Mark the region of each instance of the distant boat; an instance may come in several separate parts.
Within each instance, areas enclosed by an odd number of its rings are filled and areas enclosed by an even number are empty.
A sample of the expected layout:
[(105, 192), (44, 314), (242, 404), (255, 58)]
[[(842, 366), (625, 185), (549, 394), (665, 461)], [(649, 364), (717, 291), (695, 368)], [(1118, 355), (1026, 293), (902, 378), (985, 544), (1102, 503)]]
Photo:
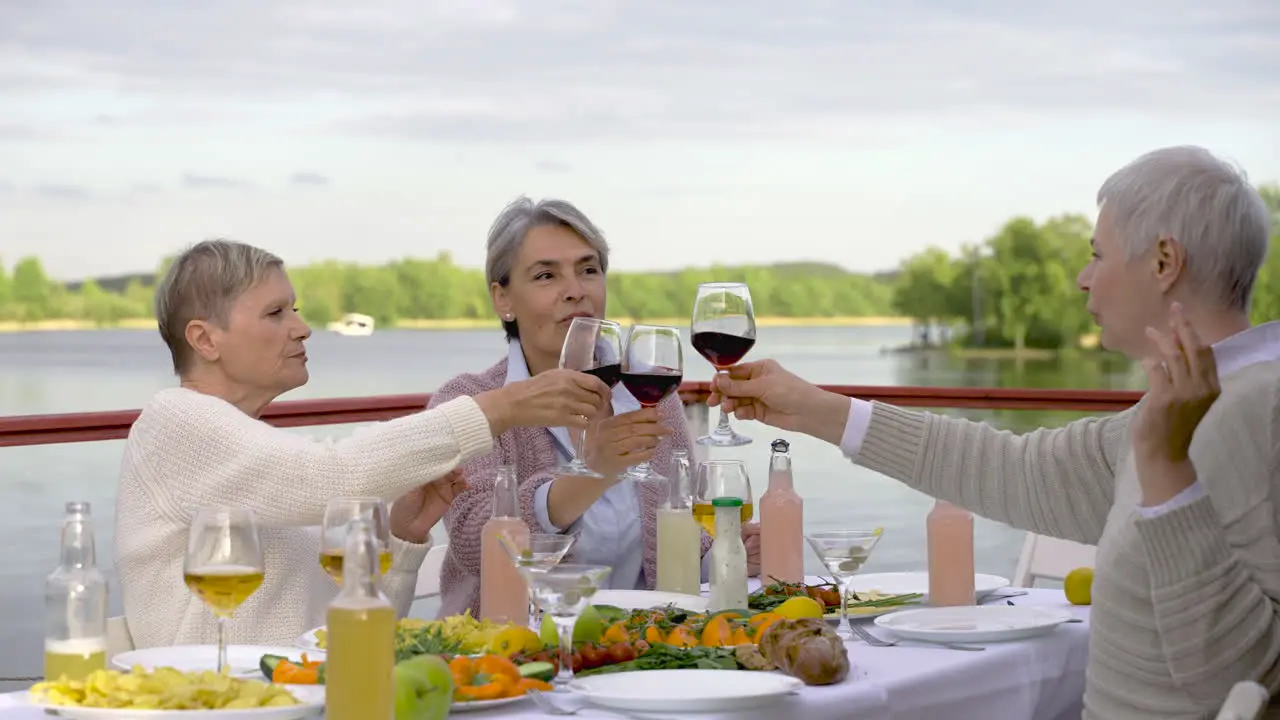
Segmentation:
[(327, 330), (343, 335), (350, 336), (368, 336), (373, 333), (375, 325), (374, 317), (357, 313), (346, 313), (340, 320), (328, 323)]

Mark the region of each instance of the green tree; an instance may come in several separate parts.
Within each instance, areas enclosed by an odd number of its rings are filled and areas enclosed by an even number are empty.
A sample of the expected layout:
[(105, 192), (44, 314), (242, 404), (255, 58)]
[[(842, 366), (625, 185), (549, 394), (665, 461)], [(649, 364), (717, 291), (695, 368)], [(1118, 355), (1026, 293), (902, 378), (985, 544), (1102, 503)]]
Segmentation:
[(954, 297), (957, 287), (957, 276), (961, 268), (943, 249), (931, 247), (904, 260), (897, 280), (893, 302), (895, 310), (911, 318), (920, 326), (921, 339), (924, 344), (931, 344), (930, 329), (933, 325), (947, 323), (956, 317), (957, 304)]
[(26, 320), (41, 320), (49, 317), (49, 312), (52, 308), (53, 287), (48, 278), (39, 259), (33, 256), (28, 256), (19, 260), (14, 269), (11, 290), (13, 300), (21, 309), (20, 316)]

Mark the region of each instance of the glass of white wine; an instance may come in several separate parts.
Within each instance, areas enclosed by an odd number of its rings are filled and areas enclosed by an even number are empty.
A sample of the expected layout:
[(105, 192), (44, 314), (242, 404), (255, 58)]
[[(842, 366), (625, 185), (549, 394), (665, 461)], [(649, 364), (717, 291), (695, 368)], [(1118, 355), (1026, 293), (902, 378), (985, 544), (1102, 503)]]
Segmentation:
[(754, 507), (751, 484), (744, 462), (739, 460), (710, 460), (699, 463), (696, 481), (693, 511), (693, 515), (700, 525), (710, 536), (715, 537), (715, 511), (711, 501), (721, 497), (736, 497), (742, 499), (741, 522), (746, 525), (753, 517)]
[(335, 582), (341, 585), (343, 577), (343, 562), (348, 524), (351, 520), (361, 517), (368, 518), (371, 522), (379, 551), (379, 570), (384, 577), (391, 567), (392, 557), (389, 544), (390, 535), (388, 510), (384, 500), (374, 497), (338, 497), (330, 500), (326, 507), (321, 536), (320, 565)]
[(225, 636), (226, 621), (262, 585), (264, 578), (264, 559), (256, 519), (251, 510), (245, 508), (219, 506), (200, 509), (192, 520), (184, 566), (185, 583), (217, 616), (217, 671), (224, 674), (228, 669)]

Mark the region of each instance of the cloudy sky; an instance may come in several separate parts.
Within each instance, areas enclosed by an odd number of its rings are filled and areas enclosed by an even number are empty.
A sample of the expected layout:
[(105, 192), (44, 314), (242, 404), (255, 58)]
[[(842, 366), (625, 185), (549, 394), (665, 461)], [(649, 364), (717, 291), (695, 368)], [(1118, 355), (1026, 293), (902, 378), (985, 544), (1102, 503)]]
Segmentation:
[(787, 0), (110, 0), (0, 0), (0, 257), (39, 253), (53, 276), (67, 278), (153, 268), (159, 256), (205, 236), (226, 235), (274, 249), (293, 264), (329, 257), (371, 262), (450, 250), (461, 264), (481, 265), (485, 230), (502, 205), (517, 194), (564, 197), (581, 205), (611, 237), (618, 269), (664, 268), (721, 261), (831, 260), (856, 270), (884, 269), (931, 243), (951, 248), (986, 237), (1013, 213), (1092, 212), (1094, 190), (1107, 173), (1148, 149), (1169, 144), (1201, 144), (1242, 164), (1256, 181), (1280, 180), (1280, 4), (1274, 0), (1109, 0), (1035, 3), (1018, 0)]

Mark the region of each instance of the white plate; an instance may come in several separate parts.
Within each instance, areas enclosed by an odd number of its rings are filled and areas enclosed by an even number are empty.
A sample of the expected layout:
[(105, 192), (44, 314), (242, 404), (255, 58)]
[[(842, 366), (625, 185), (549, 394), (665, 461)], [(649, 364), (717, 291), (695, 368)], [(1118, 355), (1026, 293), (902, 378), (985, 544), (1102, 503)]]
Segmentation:
[[(217, 645), (183, 645), (181, 646), (155, 647), (124, 652), (113, 657), (111, 663), (114, 668), (128, 672), (136, 664), (149, 671), (162, 667), (172, 667), (182, 672), (216, 671)], [(229, 645), (226, 650), (232, 676), (238, 678), (265, 679), (260, 670), (260, 662), (263, 655), (279, 655), (301, 661), (301, 651), (295, 647), (240, 645)], [(321, 649), (307, 649), (309, 660), (325, 660), (325, 654)]]
[[(850, 584), (854, 593), (865, 593), (873, 590), (885, 595), (895, 595), (919, 593), (923, 596), (919, 602), (927, 604), (929, 581), (927, 572), (891, 572), (855, 575)], [(1011, 584), (1009, 579), (998, 576), (985, 574), (975, 574), (975, 590), (976, 600), (980, 602), (986, 596)]]
[(491, 700), (460, 702), (455, 701), (451, 704), (450, 709), (451, 714), (456, 713), (478, 711), (499, 707), (519, 702), (526, 699), (525, 695), (513, 697)]
[(799, 691), (805, 685), (799, 679), (778, 673), (731, 670), (676, 669), (598, 675), (574, 679), (569, 685), (570, 690), (582, 695), (595, 705), (622, 710), (681, 713), (742, 710), (771, 704)]
[(975, 606), (927, 608), (903, 611), (876, 618), (875, 624), (892, 632), (902, 638), (930, 642), (993, 642), (1023, 639), (1045, 634), (1054, 630), (1058, 625), (1071, 621), (1074, 616), (1065, 609), (1043, 606), (980, 605)]
[(624, 609), (645, 609), (673, 605), (686, 610), (703, 613), (707, 608), (710, 599), (705, 597), (685, 594), (654, 591), (605, 589), (597, 591), (590, 601), (594, 605), (610, 605)]
[(48, 705), (32, 697), (28, 693), (25, 699), (27, 705), (41, 708), (57, 717), (75, 720), (188, 720), (196, 716), (202, 720), (299, 720), (305, 718), (319, 717), (324, 711), (324, 688), (319, 686), (305, 686), (291, 685), (287, 688), (302, 704), (294, 706), (225, 710), (144, 710), (76, 707)]

